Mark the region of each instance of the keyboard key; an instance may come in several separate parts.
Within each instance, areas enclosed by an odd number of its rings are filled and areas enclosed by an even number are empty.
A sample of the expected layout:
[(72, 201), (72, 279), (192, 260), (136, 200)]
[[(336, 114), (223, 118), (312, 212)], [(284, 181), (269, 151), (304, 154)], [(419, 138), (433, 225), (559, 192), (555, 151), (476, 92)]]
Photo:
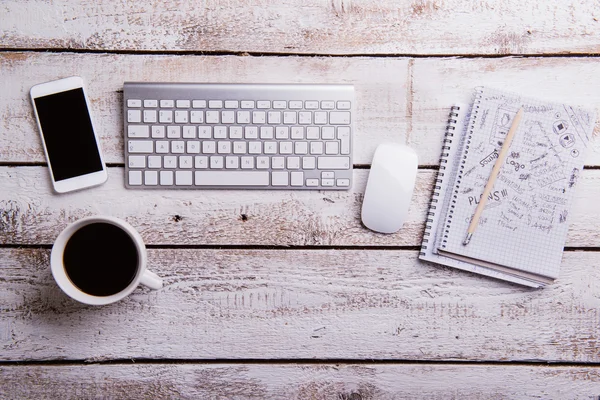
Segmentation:
[(160, 185), (167, 186), (173, 185), (173, 171), (160, 171)]
[(216, 139), (223, 139), (227, 138), (227, 127), (223, 126), (215, 126), (213, 129), (213, 137)]
[(331, 155), (339, 154), (339, 143), (337, 142), (326, 142), (326, 146), (325, 153)]
[(258, 154), (262, 153), (262, 148), (261, 150), (262, 144), (262, 142), (258, 141), (260, 142), (249, 142), (249, 148), (248, 153), (251, 154)]
[(283, 157), (272, 157), (271, 162), (271, 168), (274, 169), (284, 169), (285, 167), (285, 158)]
[(291, 180), (290, 185), (293, 186), (303, 186), (304, 182), (304, 173), (302, 172), (291, 172)]
[(202, 111), (195, 110), (190, 112), (190, 122), (195, 124), (199, 124), (204, 123), (204, 112)]
[(301, 101), (289, 101), (289, 108), (292, 109), (302, 109), (303, 107), (303, 102)]
[(231, 153), (231, 142), (225, 141), (219, 141), (217, 144), (217, 150), (219, 154), (227, 154)]
[(188, 100), (177, 100), (176, 103), (176, 107), (179, 108), (190, 108), (190, 101)]
[(188, 123), (188, 114), (187, 110), (177, 110), (179, 111), (175, 111), (175, 123)]
[(319, 102), (317, 101), (305, 101), (305, 108), (308, 109), (318, 109), (319, 107)]
[(225, 165), (226, 169), (237, 169), (239, 166), (239, 157), (235, 156), (227, 156), (225, 159)]
[(151, 128), (151, 132), (152, 138), (165, 138), (165, 126), (159, 125), (161, 126), (152, 126)]
[(211, 156), (210, 159), (210, 168), (213, 169), (219, 169), (223, 168), (224, 164), (224, 161), (222, 156)]
[(304, 125), (311, 124), (312, 122), (312, 112), (308, 112), (304, 111), (306, 112), (299, 112), (298, 115), (298, 123)]
[(159, 122), (162, 123), (172, 123), (173, 121), (173, 112), (169, 110), (160, 110), (159, 113)]
[(145, 168), (146, 164), (146, 156), (130, 156), (128, 157), (129, 163), (129, 167), (132, 168)]
[(308, 142), (295, 142), (294, 151), (295, 154), (307, 154), (308, 152)]
[(241, 101), (241, 103), (240, 108), (245, 109), (251, 109), (255, 108), (254, 103), (254, 101), (249, 101), (245, 100), (247, 101)]
[(192, 171), (176, 171), (175, 176), (175, 184), (179, 186), (186, 185), (192, 185), (192, 181), (193, 177)]
[(206, 100), (193, 100), (192, 103), (192, 107), (195, 108), (206, 108), (207, 105)]
[(280, 142), (279, 151), (280, 154), (292, 154), (293, 150), (293, 142)]
[(167, 129), (167, 137), (170, 138), (181, 138), (181, 127), (179, 126), (168, 126)]
[(287, 168), (290, 169), (299, 169), (300, 167), (300, 157), (290, 157), (288, 158), (287, 159)]
[(257, 139), (258, 137), (258, 128), (255, 126), (246, 126), (244, 130), (244, 135), (246, 139)]
[(183, 134), (183, 138), (190, 139), (192, 139), (196, 137), (196, 127), (194, 126), (183, 126), (183, 131), (182, 129)]
[(350, 180), (348, 179), (337, 179), (336, 181), (336, 185), (339, 187), (348, 187), (350, 184)]
[(287, 111), (283, 113), (284, 115), (284, 124), (296, 124), (297, 122), (297, 113), (293, 111)]
[(280, 171), (278, 172), (272, 172), (271, 175), (272, 179), (272, 183), (270, 183), (274, 186), (287, 186), (288, 184), (288, 172), (286, 171)]
[(321, 185), (325, 187), (330, 187), (334, 186), (334, 179), (322, 179), (321, 181)]
[(289, 128), (285, 126), (279, 126), (275, 128), (275, 135), (276, 139), (288, 139), (289, 137)]
[(216, 151), (216, 143), (213, 141), (203, 141), (202, 144), (202, 153), (207, 154), (214, 154)]
[(157, 111), (155, 110), (144, 110), (143, 114), (144, 122), (145, 123), (156, 123), (157, 121)]
[(322, 125), (327, 124), (327, 112), (319, 111), (314, 113), (314, 123), (317, 125)]
[(335, 172), (331, 171), (322, 171), (321, 174), (321, 179), (331, 179), (335, 178)]
[(337, 109), (342, 110), (350, 110), (351, 108), (351, 102), (349, 101), (338, 101), (337, 104)]
[(249, 124), (250, 122), (250, 112), (248, 111), (238, 111), (237, 114), (237, 123), (242, 124)]
[(129, 168), (146, 168), (146, 156), (129, 156)]
[(195, 168), (200, 169), (204, 169), (208, 168), (208, 157), (206, 156), (195, 156)]
[(128, 125), (128, 137), (135, 138), (145, 138), (149, 137), (149, 128), (148, 126), (140, 125)]
[(319, 127), (307, 127), (306, 130), (306, 138), (310, 140), (318, 139), (320, 138)]
[(323, 127), (322, 130), (321, 134), (321, 138), (324, 140), (331, 140), (335, 139), (335, 128), (333, 127)]
[(141, 122), (141, 111), (139, 110), (128, 110), (127, 121), (131, 123), (137, 123)]
[(148, 168), (162, 168), (162, 157), (158, 156), (148, 156)]
[(208, 107), (212, 109), (216, 109), (223, 108), (223, 101), (219, 100), (209, 100), (208, 105)]
[(340, 141), (340, 146), (341, 148), (340, 153), (346, 155), (350, 154), (350, 127), (341, 126), (343, 127), (337, 127), (337, 137)]
[(270, 158), (268, 157), (260, 156), (262, 157), (257, 157), (256, 161), (257, 165), (257, 169), (266, 169), (270, 168)]
[(137, 99), (128, 99), (127, 102), (127, 107), (136, 108), (137, 108), (141, 107), (142, 103), (141, 100)]
[(265, 142), (264, 147), (264, 153), (267, 154), (276, 154), (277, 152), (277, 142)]
[(330, 169), (334, 170), (343, 169), (350, 169), (350, 157), (318, 157), (318, 169), (324, 170), (328, 170)]
[(198, 138), (203, 139), (208, 139), (212, 138), (212, 128), (209, 126), (199, 126), (198, 129)]
[(285, 104), (288, 102), (279, 100), (280, 101), (273, 101), (273, 108), (276, 109), (285, 109), (287, 105)]
[(247, 143), (248, 142), (242, 141), (237, 141), (233, 143), (233, 153), (236, 154), (244, 154), (246, 153)]
[(206, 115), (205, 122), (211, 124), (215, 124), (219, 123), (219, 116), (220, 112), (218, 111), (206, 111)]
[(321, 101), (321, 109), (327, 110), (336, 108), (335, 107), (335, 102), (333, 101)]
[(154, 186), (158, 184), (158, 172), (156, 171), (145, 171), (144, 174), (144, 183), (145, 185)]
[(264, 124), (266, 120), (266, 113), (263, 111), (253, 111), (252, 116), (252, 123), (255, 124)]
[(138, 140), (134, 141), (129, 141), (128, 144), (128, 149), (130, 153), (152, 153), (153, 151), (153, 146), (154, 142), (149, 140), (141, 141), (143, 140)]
[(192, 156), (180, 156), (179, 159), (179, 168), (186, 169), (192, 168)]
[(311, 142), (310, 149), (310, 153), (316, 155), (324, 154), (323, 153), (323, 142)]
[(317, 179), (307, 179), (306, 182), (306, 186), (311, 187), (315, 187), (319, 185), (319, 180)]
[(277, 111), (269, 111), (268, 114), (268, 123), (271, 124), (280, 124), (281, 122), (281, 112)]
[(163, 159), (164, 164), (164, 168), (166, 168), (173, 169), (177, 167), (177, 157), (175, 156), (165, 156)]
[(195, 185), (200, 186), (269, 186), (269, 171), (195, 171)]
[(241, 157), (241, 168), (244, 169), (253, 169), (254, 167), (254, 159), (255, 158), (246, 156), (247, 157)]
[(154, 108), (158, 107), (158, 102), (157, 100), (147, 99), (146, 101), (145, 99), (143, 103), (145, 108)]
[(160, 100), (160, 107), (163, 108), (173, 108), (174, 106), (174, 101), (172, 100)]
[(302, 169), (315, 169), (316, 167), (315, 157), (303, 157), (302, 161), (303, 161)]
[(142, 185), (142, 171), (129, 171), (129, 185)]
[(300, 139), (300, 140), (304, 138), (304, 128), (302, 127), (292, 127), (291, 130), (291, 138), (296, 140)]
[(261, 109), (267, 109), (271, 108), (271, 102), (269, 101), (257, 101), (257, 103), (256, 108)]
[(229, 138), (234, 139), (240, 139), (244, 136), (242, 136), (242, 131), (243, 133), (242, 127), (238, 126), (231, 126), (229, 129)]
[(261, 127), (260, 130), (260, 138), (263, 139), (273, 139), (274, 135), (274, 127), (266, 126), (268, 127)]
[(233, 111), (222, 111), (221, 116), (221, 123), (226, 124), (231, 124), (235, 123), (235, 112)]
[(350, 124), (350, 112), (333, 111), (329, 113), (330, 124), (335, 125), (342, 125), (342, 124), (346, 125)]
[(225, 101), (225, 108), (229, 109), (233, 109), (238, 108), (238, 103), (240, 102), (232, 100), (227, 100), (229, 101)]
[(169, 142), (167, 141), (156, 141), (156, 153), (160, 154), (169, 152)]

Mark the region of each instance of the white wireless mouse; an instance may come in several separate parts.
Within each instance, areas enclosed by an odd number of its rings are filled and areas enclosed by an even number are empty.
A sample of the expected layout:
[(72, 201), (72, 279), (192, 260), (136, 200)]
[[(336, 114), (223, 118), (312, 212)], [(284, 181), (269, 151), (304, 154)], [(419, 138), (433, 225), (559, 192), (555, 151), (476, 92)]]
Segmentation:
[(393, 233), (399, 230), (407, 218), (416, 178), (418, 163), (418, 158), (416, 152), (405, 145), (390, 143), (378, 145), (374, 155), (364, 196), (362, 207), (362, 222), (368, 228), (379, 233)]

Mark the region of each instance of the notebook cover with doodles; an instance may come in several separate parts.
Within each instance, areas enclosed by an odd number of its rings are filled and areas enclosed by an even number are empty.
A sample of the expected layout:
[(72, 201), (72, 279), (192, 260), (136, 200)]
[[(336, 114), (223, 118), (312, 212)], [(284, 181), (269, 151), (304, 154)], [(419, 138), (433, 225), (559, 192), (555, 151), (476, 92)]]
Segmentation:
[[(453, 108), (440, 162), (440, 169), (430, 209), (420, 258), (533, 287), (538, 287), (552, 282), (558, 275), (568, 228), (569, 211), (577, 181), (583, 169), (585, 151), (590, 141), (595, 121), (595, 113), (563, 104), (553, 104), (487, 88), (478, 88), (469, 115)], [(521, 106), (524, 110), (524, 114), (478, 226), (469, 245), (463, 245), (464, 236), (514, 116)]]

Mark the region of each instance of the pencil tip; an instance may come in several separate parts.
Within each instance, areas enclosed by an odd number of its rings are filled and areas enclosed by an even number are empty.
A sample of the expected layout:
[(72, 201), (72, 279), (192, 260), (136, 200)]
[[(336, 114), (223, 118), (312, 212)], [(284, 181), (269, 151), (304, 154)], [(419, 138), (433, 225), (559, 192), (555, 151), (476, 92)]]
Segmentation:
[(468, 245), (472, 237), (472, 233), (468, 233), (463, 242), (463, 245)]

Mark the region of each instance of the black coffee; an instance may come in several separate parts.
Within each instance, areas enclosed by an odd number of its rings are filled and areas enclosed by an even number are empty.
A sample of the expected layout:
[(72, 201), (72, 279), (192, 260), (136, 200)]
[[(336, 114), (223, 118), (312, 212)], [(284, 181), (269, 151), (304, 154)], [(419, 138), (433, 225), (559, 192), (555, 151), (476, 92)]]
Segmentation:
[(110, 296), (123, 290), (132, 282), (136, 274), (138, 266), (138, 252), (134, 241), (128, 234), (120, 228), (109, 223), (94, 223), (85, 226), (76, 231), (67, 242), (64, 252), (63, 261), (66, 273), (74, 285), (87, 294), (98, 296)]

